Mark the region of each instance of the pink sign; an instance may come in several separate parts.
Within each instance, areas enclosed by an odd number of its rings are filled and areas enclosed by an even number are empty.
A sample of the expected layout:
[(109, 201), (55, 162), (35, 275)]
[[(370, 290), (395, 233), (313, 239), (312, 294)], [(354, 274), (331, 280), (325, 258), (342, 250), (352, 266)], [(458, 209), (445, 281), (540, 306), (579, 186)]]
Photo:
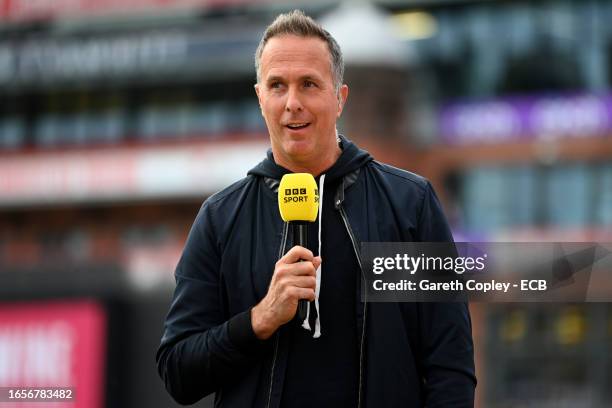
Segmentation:
[[(61, 408), (101, 408), (103, 404), (105, 343), (106, 333), (106, 316), (102, 306), (92, 300), (76, 301), (39, 302), (0, 304), (0, 387), (22, 388), (71, 387), (74, 391), (74, 400), (70, 402), (53, 402), (50, 406)], [(26, 407), (25, 402), (2, 402), (0, 406), (5, 407), (13, 406), (22, 408)], [(41, 407), (39, 402), (26, 405)]]
[(238, 4), (244, 4), (248, 0), (131, 0), (127, 1), (123, 0), (0, 0), (0, 20), (19, 21), (50, 19), (60, 16), (87, 16), (132, 11), (142, 11), (149, 12), (157, 9), (188, 8), (217, 7)]

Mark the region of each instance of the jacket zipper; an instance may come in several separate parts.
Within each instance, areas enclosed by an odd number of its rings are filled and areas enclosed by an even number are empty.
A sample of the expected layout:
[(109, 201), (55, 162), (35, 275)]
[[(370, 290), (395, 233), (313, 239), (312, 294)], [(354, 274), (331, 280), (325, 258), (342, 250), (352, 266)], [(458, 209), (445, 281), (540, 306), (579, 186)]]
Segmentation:
[(270, 408), (271, 404), (271, 399), (273, 387), (274, 372), (275, 364), (278, 352), (280, 334), (278, 331), (275, 335), (275, 344), (273, 357), (271, 369), (270, 380), (270, 385), (268, 399), (267, 404), (267, 408)]
[[(366, 324), (367, 302), (367, 291), (364, 292), (363, 320), (360, 344), (359, 379), (358, 402), (358, 408), (360, 408), (362, 403), (362, 394), (363, 372), (363, 356)], [(359, 249), (358, 251), (357, 242), (349, 223), (348, 218), (340, 200), (336, 204), (352, 243), (353, 248), (360, 268), (362, 278), (365, 284), (365, 279)]]
[[(269, 390), (268, 401), (266, 407), (270, 408), (271, 403), (271, 399), (273, 387), (274, 374), (274, 370), (278, 352), (280, 332), (280, 328), (275, 335), (275, 343), (270, 376), (270, 385)], [(289, 223), (285, 222), (284, 224), (281, 242), (281, 246), (280, 244), (278, 259), (280, 259), (283, 255), (287, 240), (288, 235)]]
[[(360, 344), (359, 380), (358, 399), (358, 408), (360, 408), (362, 404), (363, 363), (363, 357), (367, 309), (367, 290), (364, 294), (363, 320)], [(345, 211), (340, 202), (336, 203), (342, 219), (351, 241), (364, 282), (365, 280), (360, 254), (357, 246), (357, 242), (351, 228)], [(268, 397), (268, 401), (266, 407), (270, 408), (273, 388), (274, 370), (278, 352), (280, 332), (276, 332), (276, 336), (270, 376), (270, 384)], [(282, 257), (286, 243), (289, 223), (285, 223), (279, 251), (279, 259)]]

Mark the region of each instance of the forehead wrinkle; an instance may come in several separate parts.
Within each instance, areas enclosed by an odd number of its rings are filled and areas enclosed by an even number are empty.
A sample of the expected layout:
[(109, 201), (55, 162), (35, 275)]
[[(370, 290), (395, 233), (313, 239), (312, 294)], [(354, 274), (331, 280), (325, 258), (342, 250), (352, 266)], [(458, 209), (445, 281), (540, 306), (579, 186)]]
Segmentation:
[[(291, 35), (283, 35), (281, 36), (274, 37), (269, 40), (264, 49), (262, 54), (271, 49), (276, 53), (281, 52), (292, 54), (297, 54), (306, 52), (309, 54), (317, 54), (322, 51), (331, 61), (331, 54), (327, 45), (323, 40), (313, 37), (302, 37)], [(304, 47), (305, 42), (317, 46), (311, 47)], [(297, 46), (297, 43), (302, 43)], [(287, 44), (292, 43), (291, 46)]]
[[(303, 53), (297, 53), (293, 56), (286, 53), (278, 52), (279, 57), (272, 56), (262, 61), (262, 68), (267, 68), (267, 72), (274, 68), (289, 69), (298, 69), (303, 68), (313, 70), (313, 62), (316, 61), (315, 55), (309, 56), (304, 56)], [(328, 70), (331, 71), (331, 64), (325, 64)]]

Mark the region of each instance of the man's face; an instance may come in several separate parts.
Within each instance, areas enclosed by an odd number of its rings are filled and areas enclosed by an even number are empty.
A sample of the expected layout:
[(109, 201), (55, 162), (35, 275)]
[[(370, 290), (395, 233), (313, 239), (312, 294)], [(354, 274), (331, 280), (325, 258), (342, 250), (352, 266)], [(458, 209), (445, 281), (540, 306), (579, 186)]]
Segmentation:
[(273, 153), (277, 163), (286, 167), (315, 167), (321, 163), (332, 165), (335, 159), (328, 163), (329, 156), (335, 154), (337, 148), (335, 127), (348, 93), (348, 88), (344, 84), (336, 94), (331, 67), (331, 58), (326, 42), (313, 36), (305, 38), (291, 35), (285, 35), (271, 38), (264, 47), (260, 63), (260, 82), (255, 86), (261, 108), (270, 136)]

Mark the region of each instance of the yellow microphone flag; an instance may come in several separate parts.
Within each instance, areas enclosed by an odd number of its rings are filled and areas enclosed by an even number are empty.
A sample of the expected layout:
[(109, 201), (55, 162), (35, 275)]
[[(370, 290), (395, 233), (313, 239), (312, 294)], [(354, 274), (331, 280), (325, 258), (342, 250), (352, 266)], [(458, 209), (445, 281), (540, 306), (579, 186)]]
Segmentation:
[(303, 221), (314, 222), (318, 216), (319, 197), (318, 188), (314, 178), (310, 173), (292, 173), (283, 175), (278, 190), (278, 201), (281, 217), (285, 222), (294, 221)]

